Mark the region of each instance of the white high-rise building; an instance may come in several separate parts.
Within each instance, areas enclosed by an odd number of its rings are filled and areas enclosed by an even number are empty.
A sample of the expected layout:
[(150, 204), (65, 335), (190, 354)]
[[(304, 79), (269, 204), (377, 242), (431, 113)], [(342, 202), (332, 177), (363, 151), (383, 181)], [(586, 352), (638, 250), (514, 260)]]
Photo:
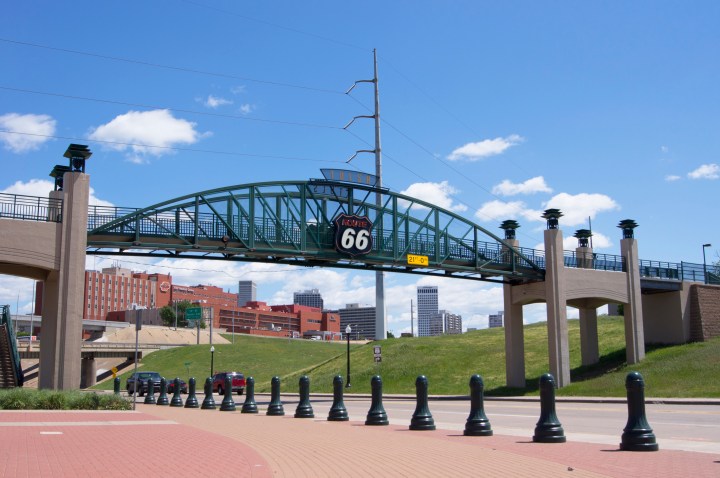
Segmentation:
[(417, 308), (418, 316), (418, 336), (428, 336), (432, 335), (431, 330), (431, 325), (432, 319), (438, 315), (438, 286), (417, 286), (417, 300), (418, 304)]
[(256, 284), (252, 281), (239, 281), (238, 296), (238, 306), (242, 307), (246, 305), (247, 302), (253, 302), (257, 300), (257, 289)]
[(321, 311), (324, 307), (324, 302), (320, 293), (318, 289), (309, 290), (294, 292), (293, 303), (296, 304), (319, 308)]

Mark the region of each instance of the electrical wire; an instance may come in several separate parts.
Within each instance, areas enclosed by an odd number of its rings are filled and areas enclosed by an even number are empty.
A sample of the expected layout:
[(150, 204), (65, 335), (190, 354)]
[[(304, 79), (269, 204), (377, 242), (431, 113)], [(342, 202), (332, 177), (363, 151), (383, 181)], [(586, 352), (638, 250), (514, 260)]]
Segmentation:
[(61, 98), (94, 102), (148, 109), (160, 109), (184, 113), (232, 119), (269, 123), (278, 124), (340, 130), (343, 128), (336, 126), (297, 122), (256, 118), (244, 116), (193, 110), (172, 107), (151, 105), (87, 97), (25, 89), (4, 86), (0, 85), (0, 90), (56, 97)]
[(275, 86), (299, 89), (324, 93), (341, 94), (345, 92), (333, 90), (306, 86), (287, 83), (264, 80), (216, 72), (212, 72), (185, 67), (181, 67), (150, 62), (83, 51), (56, 47), (21, 41), (4, 38), (0, 38), (0, 42), (15, 44), (36, 48), (68, 53), (109, 60), (176, 71), (226, 78)]
[(181, 148), (177, 147), (131, 143), (116, 141), (99, 140), (87, 138), (82, 138), (66, 136), (52, 135), (5, 130), (0, 129), (0, 134), (13, 134), (47, 138), (86, 142), (91, 144), (96, 143), (120, 146), (125, 146), (167, 150), (231, 156), (252, 157), (256, 158), (285, 160), (315, 162), (332, 163), (339, 163), (344, 164), (344, 161), (336, 160), (328, 160), (283, 156), (268, 155), (212, 150), (208, 150), (189, 148)]

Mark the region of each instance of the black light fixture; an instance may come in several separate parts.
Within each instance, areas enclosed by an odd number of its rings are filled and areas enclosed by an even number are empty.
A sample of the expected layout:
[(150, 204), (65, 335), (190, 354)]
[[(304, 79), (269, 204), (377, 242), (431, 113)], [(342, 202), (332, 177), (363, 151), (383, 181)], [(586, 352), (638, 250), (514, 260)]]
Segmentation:
[(87, 145), (74, 144), (70, 144), (63, 156), (69, 159), (70, 167), (72, 171), (85, 173), (85, 162), (92, 154)]
[(547, 229), (558, 229), (559, 223), (559, 218), (563, 216), (563, 215), (559, 209), (546, 209), (543, 214), (542, 217), (547, 220)]
[(578, 247), (589, 247), (589, 238), (592, 237), (592, 232), (587, 229), (579, 229), (575, 232), (574, 237), (578, 239)]
[(620, 221), (617, 227), (621, 228), (623, 232), (623, 239), (627, 239), (634, 238), (634, 228), (638, 227), (638, 224), (634, 220), (630, 219), (626, 219)]
[(210, 377), (212, 377), (214, 374), (214, 353), (215, 349), (214, 346), (211, 345), (210, 349), (211, 357), (210, 373)]
[(499, 227), (505, 231), (505, 240), (513, 240), (516, 238), (516, 234), (515, 230), (520, 227), (519, 223), (514, 220), (504, 220)]
[(709, 244), (704, 244), (702, 245), (703, 257), (703, 263), (704, 279), (704, 283), (707, 284), (708, 282), (708, 277), (706, 261), (705, 249), (712, 246), (712, 244), (707, 243)]

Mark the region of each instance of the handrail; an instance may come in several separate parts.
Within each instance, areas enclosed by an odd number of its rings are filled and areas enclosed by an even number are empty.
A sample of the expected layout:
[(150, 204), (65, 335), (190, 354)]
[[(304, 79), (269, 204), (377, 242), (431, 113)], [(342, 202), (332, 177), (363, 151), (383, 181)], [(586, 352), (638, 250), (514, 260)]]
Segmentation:
[(0, 325), (5, 325), (6, 327), (11, 354), (11, 358), (17, 385), (22, 386), (24, 382), (24, 377), (19, 354), (13, 325), (11, 319), (9, 305), (4, 305), (2, 308), (2, 314), (0, 314)]
[(63, 203), (61, 199), (4, 193), (0, 193), (0, 217), (5, 218), (35, 221), (42, 222), (61, 222)]

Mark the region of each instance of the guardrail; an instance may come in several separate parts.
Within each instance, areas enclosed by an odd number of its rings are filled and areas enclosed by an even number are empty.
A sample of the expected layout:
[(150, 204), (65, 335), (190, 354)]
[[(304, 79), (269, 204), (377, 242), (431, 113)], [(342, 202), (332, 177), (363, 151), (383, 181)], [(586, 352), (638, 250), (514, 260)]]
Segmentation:
[(62, 210), (63, 204), (61, 199), (56, 199), (5, 193), (0, 193), (0, 217), (5, 218), (43, 222), (61, 222), (62, 218)]

